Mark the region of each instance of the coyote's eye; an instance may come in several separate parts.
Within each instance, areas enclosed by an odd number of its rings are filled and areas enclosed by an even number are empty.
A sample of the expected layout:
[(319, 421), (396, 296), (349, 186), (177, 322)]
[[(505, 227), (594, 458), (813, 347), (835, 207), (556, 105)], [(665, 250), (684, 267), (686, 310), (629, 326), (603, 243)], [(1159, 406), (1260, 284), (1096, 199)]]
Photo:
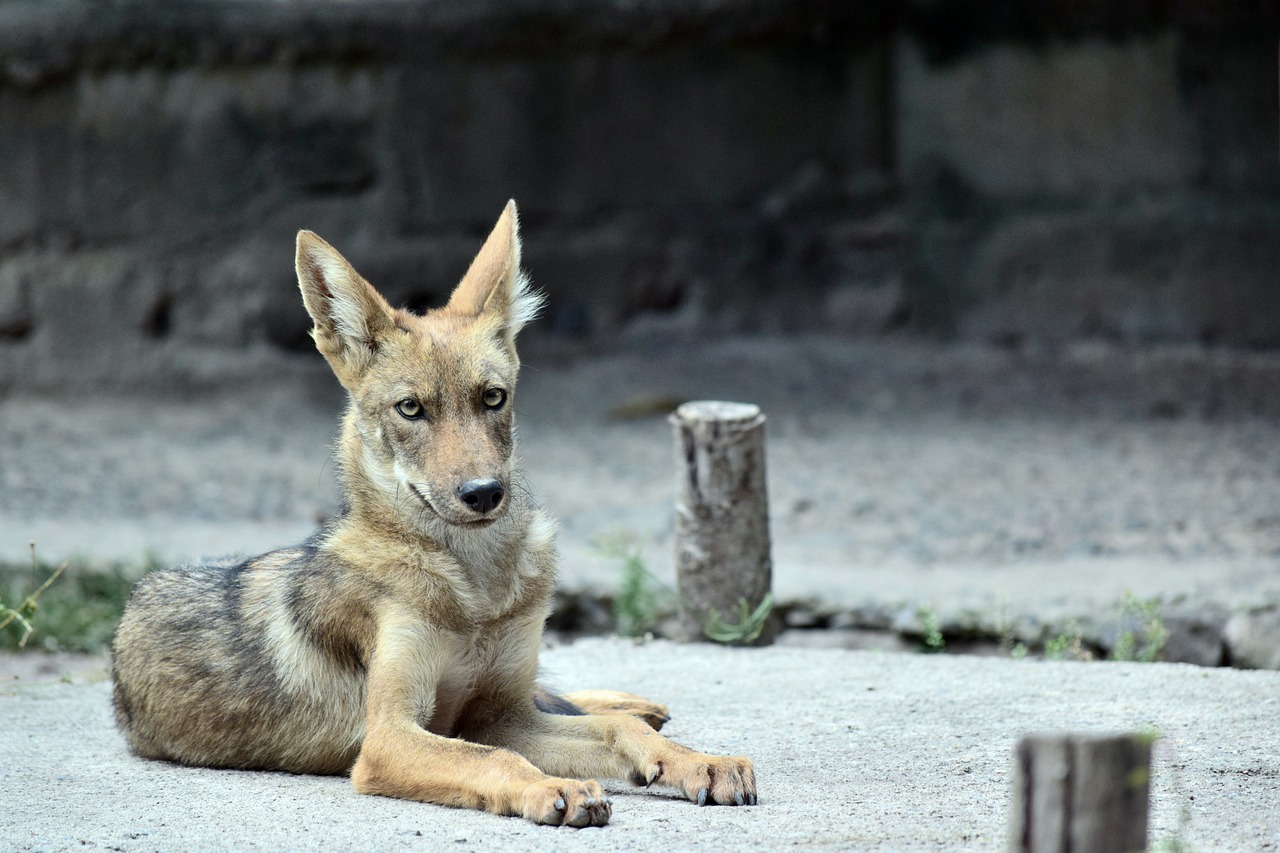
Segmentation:
[(403, 417), (407, 419), (418, 419), (424, 416), (423, 408), (420, 403), (410, 398), (406, 398), (399, 401), (395, 407), (398, 413)]
[(505, 390), (500, 388), (491, 388), (484, 392), (482, 399), (486, 408), (494, 410), (501, 408), (507, 400), (507, 394)]

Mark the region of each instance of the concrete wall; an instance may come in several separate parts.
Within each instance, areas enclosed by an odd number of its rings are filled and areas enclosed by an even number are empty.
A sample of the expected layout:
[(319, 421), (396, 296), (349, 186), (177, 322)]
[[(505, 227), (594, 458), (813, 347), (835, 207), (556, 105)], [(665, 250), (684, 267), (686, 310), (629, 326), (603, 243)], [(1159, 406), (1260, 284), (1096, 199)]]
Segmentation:
[(392, 301), (423, 308), (443, 298), (509, 196), (521, 202), (528, 265), (553, 302), (534, 334), (568, 342), (628, 335), (652, 341), (723, 331), (823, 330), (862, 335), (900, 327), (1017, 344), (1096, 335), (1141, 342), (1203, 340), (1249, 346), (1280, 346), (1280, 172), (1277, 168), (1276, 14), (1263, 4), (1048, 4), (1020, 17), (982, 3), (699, 0), (517, 0), (513, 2), (13, 2), (0, 2), (0, 388), (199, 385), (309, 346), (291, 269), (293, 232), (307, 226), (334, 242)]

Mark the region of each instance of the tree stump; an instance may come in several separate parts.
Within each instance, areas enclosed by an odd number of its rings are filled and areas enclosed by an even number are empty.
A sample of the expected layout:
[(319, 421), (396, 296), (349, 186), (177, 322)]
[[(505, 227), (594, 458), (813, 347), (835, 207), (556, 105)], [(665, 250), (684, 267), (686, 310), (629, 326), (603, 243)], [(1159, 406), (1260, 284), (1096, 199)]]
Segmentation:
[(1146, 850), (1148, 816), (1151, 739), (1140, 735), (1050, 735), (1025, 737), (1018, 745), (1014, 821), (1011, 849), (1020, 853), (1069, 853), (1076, 850), (1097, 853), (1125, 853)]
[(683, 404), (669, 417), (673, 427), (677, 457), (678, 497), (675, 516), (675, 559), (680, 605), (680, 633), (684, 640), (708, 639), (739, 644), (768, 644), (777, 633), (778, 621), (771, 609), (772, 572), (765, 473), (764, 416), (756, 405), (713, 401), (699, 401)]

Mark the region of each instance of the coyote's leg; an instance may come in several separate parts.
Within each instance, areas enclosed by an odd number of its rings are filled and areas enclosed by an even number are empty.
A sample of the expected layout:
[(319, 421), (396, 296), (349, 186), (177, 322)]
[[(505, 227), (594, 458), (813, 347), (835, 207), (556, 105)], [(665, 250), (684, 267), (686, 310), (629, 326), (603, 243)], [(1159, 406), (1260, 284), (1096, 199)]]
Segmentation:
[(557, 776), (626, 779), (637, 785), (657, 784), (675, 788), (698, 804), (748, 805), (756, 803), (757, 793), (752, 761), (742, 757), (722, 757), (696, 752), (664, 738), (639, 719), (625, 714), (565, 716), (530, 711), (506, 715), (484, 732), (475, 733), (475, 740), (513, 750), (543, 771)]
[(439, 682), (439, 670), (448, 661), (448, 640), (419, 623), (391, 618), (383, 625), (367, 675), (366, 732), (350, 778), (358, 791), (525, 817), (535, 823), (598, 826), (608, 823), (611, 806), (597, 782), (548, 776), (527, 759), (510, 750), (437, 735), (426, 730), (420, 722), (432, 715), (436, 699), (433, 685)]
[(360, 793), (376, 794), (524, 817), (536, 823), (582, 827), (606, 825), (611, 814), (610, 804), (597, 782), (547, 776), (526, 759), (509, 750), (443, 737), (406, 726), (368, 732), (352, 774), (353, 784)]
[(618, 691), (600, 690), (577, 691), (560, 695), (552, 693), (544, 688), (540, 687), (535, 690), (535, 705), (544, 712), (556, 714), (569, 714), (582, 713), (590, 715), (620, 714), (638, 717), (654, 729), (659, 731), (670, 719), (670, 712), (666, 706), (635, 694)]
[(655, 730), (660, 730), (664, 724), (670, 720), (670, 712), (666, 706), (638, 695), (625, 692), (604, 690), (584, 690), (565, 694), (565, 698), (589, 715), (599, 715), (618, 714), (638, 717)]

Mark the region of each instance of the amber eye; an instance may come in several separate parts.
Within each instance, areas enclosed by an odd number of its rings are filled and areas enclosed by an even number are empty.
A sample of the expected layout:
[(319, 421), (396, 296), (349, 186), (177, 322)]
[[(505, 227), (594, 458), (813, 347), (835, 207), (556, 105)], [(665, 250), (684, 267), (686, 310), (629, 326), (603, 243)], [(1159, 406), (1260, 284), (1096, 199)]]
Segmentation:
[(505, 404), (507, 397), (507, 393), (504, 389), (498, 388), (491, 388), (483, 393), (483, 402), (486, 408), (491, 409), (499, 409)]
[(403, 417), (407, 419), (418, 419), (424, 416), (423, 408), (419, 402), (410, 398), (406, 398), (399, 401), (395, 407), (398, 413)]

